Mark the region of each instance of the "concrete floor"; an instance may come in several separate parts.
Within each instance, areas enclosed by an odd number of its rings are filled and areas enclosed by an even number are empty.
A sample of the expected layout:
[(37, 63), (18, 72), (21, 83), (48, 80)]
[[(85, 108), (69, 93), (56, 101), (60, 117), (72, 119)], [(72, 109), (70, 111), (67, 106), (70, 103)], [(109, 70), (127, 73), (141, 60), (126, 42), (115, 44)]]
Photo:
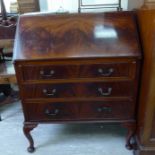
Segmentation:
[[(132, 151), (126, 150), (125, 145), (125, 136), (126, 130), (116, 125), (112, 124), (107, 125), (103, 124), (58, 124), (46, 125), (42, 124), (35, 128), (32, 132), (36, 148), (36, 151), (32, 154), (37, 155), (132, 155)], [(20, 103), (18, 102), (8, 105), (0, 107), (1, 114), (3, 119), (0, 123), (0, 155), (26, 155), (31, 154), (26, 151), (28, 144), (27, 140), (24, 136), (22, 132), (23, 122), (23, 116)]]

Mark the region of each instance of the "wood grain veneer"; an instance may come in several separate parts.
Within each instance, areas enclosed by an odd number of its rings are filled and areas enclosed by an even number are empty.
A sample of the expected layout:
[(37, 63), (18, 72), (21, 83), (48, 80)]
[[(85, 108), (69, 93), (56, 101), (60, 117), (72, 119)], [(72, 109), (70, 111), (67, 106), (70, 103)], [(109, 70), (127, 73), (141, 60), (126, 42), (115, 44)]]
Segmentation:
[(25, 118), (24, 127), (24, 133), (31, 144), (28, 148), (29, 153), (34, 151), (34, 142), (29, 132), (40, 123), (94, 122), (115, 122), (123, 124), (128, 130), (126, 145), (127, 149), (134, 149), (131, 140), (135, 133), (136, 125), (137, 94), (138, 90), (139, 76), (141, 61), (141, 51), (138, 38), (137, 26), (135, 19), (135, 14), (132, 12), (111, 12), (112, 13), (78, 14), (67, 14), (63, 15), (45, 14), (36, 14), (22, 15), (19, 20), (14, 51), (14, 60), (23, 108)]
[(122, 13), (105, 13), (103, 16), (103, 13), (91, 14), (80, 14), (54, 15), (46, 14), (24, 15), (20, 17), (19, 22), (20, 27), (18, 27), (18, 31), (16, 39), (14, 59), (18, 60), (23, 59), (28, 59), (26, 60), (35, 59), (48, 59), (52, 57), (52, 59), (80, 58), (109, 57), (116, 57), (116, 53), (118, 57), (140, 57), (139, 50), (139, 44), (137, 44), (138, 37), (136, 27), (134, 20), (134, 14), (127, 12)]

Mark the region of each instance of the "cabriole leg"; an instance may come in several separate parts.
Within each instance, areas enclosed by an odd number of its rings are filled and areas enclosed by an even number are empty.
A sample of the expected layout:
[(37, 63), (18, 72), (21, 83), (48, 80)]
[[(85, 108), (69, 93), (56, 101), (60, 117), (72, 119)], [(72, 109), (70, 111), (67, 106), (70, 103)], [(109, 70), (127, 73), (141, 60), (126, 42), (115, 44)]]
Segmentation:
[(128, 129), (128, 131), (126, 139), (126, 148), (130, 150), (132, 150), (136, 149), (136, 144), (135, 146), (134, 138), (136, 130), (136, 123), (125, 123), (122, 125)]
[(27, 151), (31, 153), (35, 151), (33, 138), (32, 137), (30, 133), (36, 126), (37, 128), (37, 124), (24, 124), (23, 130), (24, 134), (28, 140), (30, 145), (29, 146), (27, 149)]

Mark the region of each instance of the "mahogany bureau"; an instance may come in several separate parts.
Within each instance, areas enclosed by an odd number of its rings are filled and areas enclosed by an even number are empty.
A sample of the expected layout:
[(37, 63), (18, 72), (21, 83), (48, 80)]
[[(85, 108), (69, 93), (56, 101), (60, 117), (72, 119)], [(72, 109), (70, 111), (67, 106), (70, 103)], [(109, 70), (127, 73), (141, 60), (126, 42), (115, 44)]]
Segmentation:
[(25, 120), (24, 125), (24, 135), (28, 138), (30, 145), (27, 151), (34, 152), (34, 142), (29, 132), (40, 123), (55, 123), (88, 122), (115, 122), (123, 124), (129, 131), (127, 136), (126, 147), (132, 149), (133, 145), (131, 140), (135, 133), (136, 126), (137, 106), (137, 95), (139, 79), (139, 74), (141, 62), (141, 52), (137, 30), (136, 20), (133, 12), (112, 12), (108, 13), (73, 14), (27, 14), (20, 16), (17, 28), (15, 45), (14, 50), (14, 61), (17, 78), (19, 86)]

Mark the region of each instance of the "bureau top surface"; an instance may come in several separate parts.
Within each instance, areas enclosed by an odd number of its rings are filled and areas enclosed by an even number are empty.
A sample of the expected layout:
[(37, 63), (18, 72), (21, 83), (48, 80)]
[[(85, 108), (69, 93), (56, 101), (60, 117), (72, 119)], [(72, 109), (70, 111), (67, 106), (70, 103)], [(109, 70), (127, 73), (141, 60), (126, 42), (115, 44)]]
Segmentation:
[(59, 59), (82, 58), (91, 58), (124, 57), (141, 57), (138, 38), (137, 28), (134, 15), (132, 12), (110, 12), (108, 13), (95, 13), (69, 14), (51, 14), (47, 13), (45, 14), (41, 13), (35, 14), (27, 14), (20, 16), (19, 21), (17, 26), (16, 39), (14, 49), (14, 53), (13, 60), (27, 60), (50, 59)]

